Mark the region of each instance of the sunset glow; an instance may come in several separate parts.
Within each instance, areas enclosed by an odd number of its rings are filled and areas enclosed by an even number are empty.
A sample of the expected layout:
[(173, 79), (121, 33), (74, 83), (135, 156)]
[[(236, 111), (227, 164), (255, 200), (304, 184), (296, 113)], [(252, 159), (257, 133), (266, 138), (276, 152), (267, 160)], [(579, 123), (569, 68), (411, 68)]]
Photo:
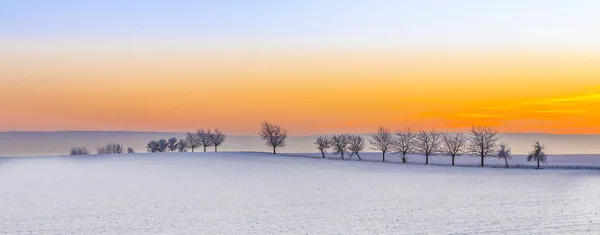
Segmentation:
[(296, 39), (285, 39), (283, 43), (272, 38), (266, 39), (228, 38), (220, 40), (195, 35), (192, 39), (152, 37), (141, 39), (117, 39), (100, 36), (80, 37), (69, 35), (52, 36), (44, 35), (29, 36), (6, 29), (2, 31), (0, 47), (0, 131), (19, 130), (127, 130), (186, 131), (201, 127), (219, 127), (231, 133), (256, 134), (260, 121), (267, 120), (286, 126), (294, 136), (345, 131), (358, 132), (371, 132), (378, 126), (428, 128), (444, 130), (465, 130), (472, 125), (494, 126), (503, 132), (581, 133), (600, 134), (600, 45), (564, 44), (557, 46), (521, 46), (511, 43), (494, 46), (471, 46), (467, 43), (441, 46), (416, 46), (407, 42), (387, 46), (371, 47), (367, 45), (330, 45), (346, 40), (344, 36), (337, 37), (329, 44), (309, 45), (298, 43)]

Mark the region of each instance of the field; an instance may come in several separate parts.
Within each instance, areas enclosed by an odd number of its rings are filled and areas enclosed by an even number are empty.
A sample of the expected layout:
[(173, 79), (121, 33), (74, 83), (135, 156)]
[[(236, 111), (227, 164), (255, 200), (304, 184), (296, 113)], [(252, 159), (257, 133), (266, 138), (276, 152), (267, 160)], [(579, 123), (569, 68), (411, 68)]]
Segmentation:
[[(421, 165), (421, 157), (411, 156), (411, 164), (385, 163), (374, 162), (380, 155), (372, 153), (364, 154), (369, 162), (325, 160), (302, 154), (298, 157), (246, 152), (226, 152), (228, 153), (141, 154), (114, 156), (0, 158), (0, 234), (191, 234), (483, 234), (596, 234), (600, 229), (600, 171), (593, 169), (503, 169), (501, 160), (488, 161), (494, 168), (431, 166)], [(478, 159), (463, 157), (457, 161), (465, 166), (477, 164)], [(582, 159), (590, 159), (590, 165), (598, 166), (598, 157), (574, 156), (580, 164)], [(436, 164), (448, 164), (449, 158), (433, 157), (432, 162)], [(548, 159), (568, 164), (568, 156)], [(512, 160), (516, 164), (524, 164), (520, 156)], [(387, 158), (397, 162), (397, 155)]]

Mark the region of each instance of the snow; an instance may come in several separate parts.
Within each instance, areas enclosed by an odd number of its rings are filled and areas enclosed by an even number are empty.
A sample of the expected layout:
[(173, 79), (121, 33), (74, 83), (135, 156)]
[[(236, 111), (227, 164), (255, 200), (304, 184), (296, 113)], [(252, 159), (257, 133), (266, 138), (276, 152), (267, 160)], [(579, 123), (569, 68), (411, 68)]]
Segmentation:
[[(244, 234), (596, 234), (600, 229), (600, 170), (550, 169), (515, 169), (437, 166), (333, 160), (310, 157), (273, 156), (265, 153), (230, 152), (226, 153), (144, 154), (112, 156), (0, 158), (0, 234)], [(477, 158), (459, 157), (463, 164), (477, 163)], [(449, 158), (432, 157), (432, 162), (445, 165)], [(366, 153), (365, 158), (377, 161), (378, 154)], [(416, 163), (421, 161), (418, 156), (411, 156), (410, 161)], [(504, 164), (496, 160), (489, 160), (490, 164)], [(398, 157), (390, 155), (387, 159), (397, 161)], [(549, 163), (560, 158), (550, 156)]]

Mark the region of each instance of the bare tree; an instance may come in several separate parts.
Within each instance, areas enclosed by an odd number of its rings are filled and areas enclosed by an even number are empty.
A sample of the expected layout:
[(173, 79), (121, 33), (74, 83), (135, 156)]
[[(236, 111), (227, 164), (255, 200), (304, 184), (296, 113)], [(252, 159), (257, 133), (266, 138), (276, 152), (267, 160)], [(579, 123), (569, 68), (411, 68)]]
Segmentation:
[(226, 138), (226, 134), (222, 131), (219, 129), (215, 129), (211, 136), (211, 141), (214, 147), (215, 152), (217, 152), (217, 148), (224, 142)]
[(154, 153), (158, 152), (159, 146), (158, 142), (153, 140), (154, 141), (150, 141), (147, 145), (147, 151), (150, 153)]
[(97, 154), (121, 154), (124, 152), (124, 148), (123, 145), (115, 143), (109, 143), (103, 146), (99, 146), (97, 149)]
[(350, 156), (351, 157), (355, 155), (360, 159), (358, 160), (362, 160), (362, 159), (359, 154), (365, 147), (365, 142), (363, 138), (361, 136), (357, 135), (350, 135), (349, 138), (349, 143), (348, 150), (350, 153), (349, 157)]
[(485, 127), (472, 127), (468, 139), (467, 149), (469, 153), (473, 154), (481, 158), (481, 166), (484, 167), (484, 158), (493, 156), (496, 150), (498, 138), (497, 134), (497, 130), (491, 128)]
[(212, 140), (212, 136), (213, 134), (211, 130), (209, 129), (203, 130), (205, 129), (199, 129), (198, 131), (197, 129), (197, 134), (205, 152), (206, 152), (206, 148), (213, 145)]
[(464, 154), (466, 149), (467, 139), (463, 133), (443, 133), (442, 136), (442, 143), (440, 147), (441, 153), (451, 156), (452, 160), (452, 166), (456, 165), (455, 164), (455, 157), (460, 156)]
[(166, 152), (168, 148), (168, 141), (164, 139), (160, 139), (157, 143), (158, 144), (157, 148), (158, 152)]
[(544, 150), (545, 148), (545, 146), (543, 145), (538, 141), (537, 140), (533, 146), (533, 150), (529, 152), (529, 154), (527, 158), (527, 161), (537, 161), (537, 167), (539, 170), (540, 166), (540, 162), (545, 163), (547, 162), (547, 155)]
[(186, 142), (188, 143), (188, 147), (191, 148), (191, 151), (194, 152), (194, 149), (200, 147), (202, 143), (200, 140), (199, 136), (195, 133), (187, 132), (186, 135)]
[(280, 126), (276, 124), (272, 124), (264, 121), (261, 125), (261, 130), (258, 135), (264, 140), (266, 145), (273, 148), (273, 154), (276, 154), (276, 148), (286, 146), (286, 140), (288, 135), (287, 131)]
[(341, 155), (341, 158), (344, 159), (344, 157), (350, 143), (350, 135), (346, 134), (341, 134), (337, 135), (333, 135), (331, 138), (332, 152), (336, 155)]
[(370, 140), (369, 141), (371, 145), (373, 145), (372, 149), (382, 151), (382, 161), (385, 162), (385, 154), (393, 148), (395, 141), (393, 134), (391, 130), (383, 127), (378, 127), (377, 132), (372, 135)]
[(415, 138), (415, 131), (409, 128), (405, 128), (405, 129), (400, 131), (396, 131), (396, 140), (394, 145), (395, 151), (401, 154), (402, 156), (402, 162), (405, 163), (407, 162), (407, 155), (410, 153), (414, 152)]
[(187, 140), (185, 139), (180, 139), (177, 144), (177, 146), (176, 146), (178, 151), (181, 152), (187, 152), (187, 151), (189, 144)]
[(426, 164), (430, 163), (429, 162), (429, 156), (434, 154), (438, 152), (440, 148), (441, 142), (441, 134), (434, 130), (420, 130), (416, 135), (415, 140), (416, 138), (415, 144), (416, 142), (415, 148), (416, 152), (425, 156), (426, 158)]
[(509, 168), (508, 161), (508, 159), (511, 159), (511, 148), (504, 142), (500, 144), (498, 148), (498, 155), (497, 153), (498, 158), (504, 159), (505, 160), (506, 168)]
[(134, 148), (130, 147), (127, 148), (127, 153), (130, 154), (136, 153), (135, 152)]
[(173, 137), (171, 138), (169, 138), (168, 141), (167, 145), (168, 151), (173, 152), (177, 150), (177, 140), (178, 142), (177, 138)]
[(314, 143), (317, 147), (318, 149), (321, 153), (323, 158), (325, 158), (325, 154), (327, 150), (331, 147), (331, 138), (328, 136), (318, 136), (315, 141)]
[(90, 153), (88, 149), (84, 147), (75, 147), (71, 149), (70, 154), (71, 155), (89, 155)]

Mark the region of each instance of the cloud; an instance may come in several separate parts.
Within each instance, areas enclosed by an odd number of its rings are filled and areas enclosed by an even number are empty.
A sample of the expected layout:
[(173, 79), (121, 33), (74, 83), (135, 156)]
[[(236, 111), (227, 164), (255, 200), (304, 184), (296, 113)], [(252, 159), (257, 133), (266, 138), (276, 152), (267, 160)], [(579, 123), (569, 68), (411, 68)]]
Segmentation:
[(576, 114), (587, 113), (591, 110), (585, 109), (562, 109), (560, 110), (540, 110), (532, 111), (532, 113), (545, 114)]
[(468, 113), (464, 114), (454, 114), (454, 116), (463, 117), (480, 118), (490, 118), (503, 117), (507, 117), (507, 115), (503, 114), (495, 114), (477, 113)]
[(592, 94), (587, 94), (571, 96), (568, 97), (556, 98), (543, 99), (538, 101), (526, 102), (522, 104), (525, 104), (531, 105), (540, 104), (554, 104), (561, 103), (582, 102), (600, 102), (600, 93), (590, 93)]

